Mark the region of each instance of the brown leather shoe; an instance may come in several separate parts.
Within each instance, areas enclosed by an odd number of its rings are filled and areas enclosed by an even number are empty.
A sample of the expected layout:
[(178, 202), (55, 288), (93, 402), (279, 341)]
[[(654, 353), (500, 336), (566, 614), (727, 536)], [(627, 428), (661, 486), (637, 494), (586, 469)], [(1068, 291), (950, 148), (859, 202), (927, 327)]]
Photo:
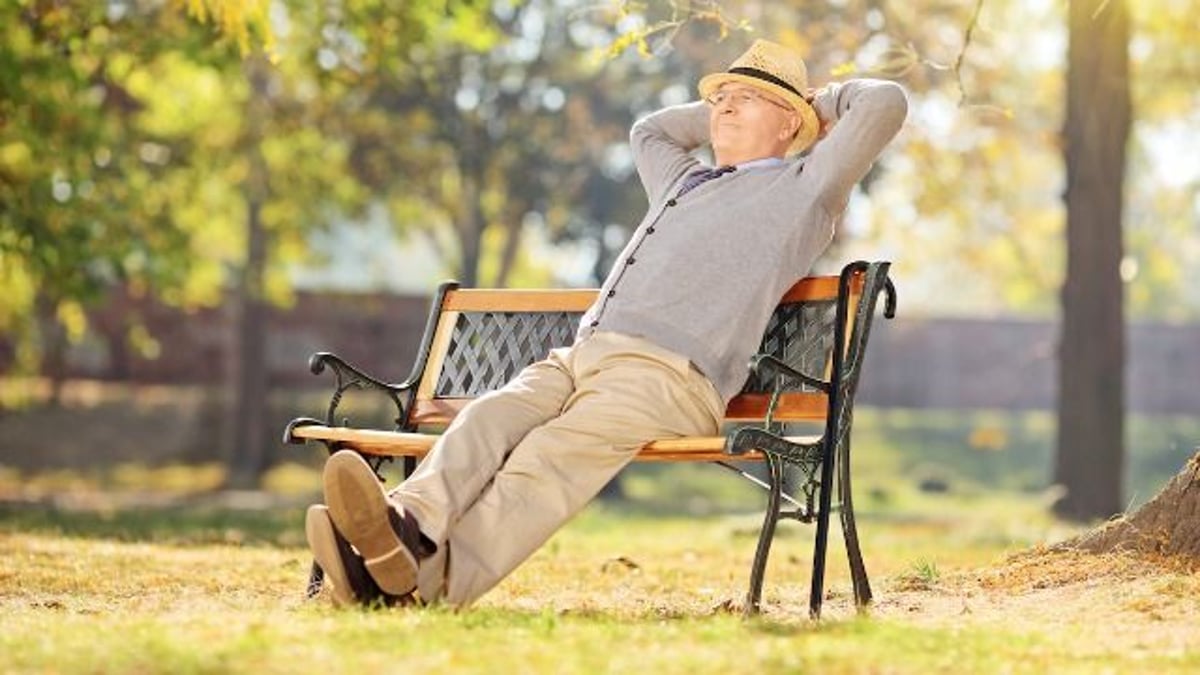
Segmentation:
[(330, 588), (334, 604), (340, 606), (367, 604), (380, 600), (387, 604), (392, 604), (367, 572), (362, 559), (338, 533), (329, 515), (327, 507), (323, 505), (311, 505), (306, 514), (305, 527), (306, 536), (315, 560), (324, 573), (324, 577)]
[(383, 592), (367, 572), (363, 559), (337, 531), (325, 505), (311, 505), (306, 514), (306, 535), (315, 560), (321, 568), (325, 582), (329, 585), (334, 604), (340, 606), (358, 605), (391, 607), (408, 605), (417, 602), (413, 595), (398, 596)]
[(329, 515), (336, 529), (361, 555), (367, 572), (383, 593), (405, 597), (415, 591), (420, 536), (411, 517), (406, 518), (401, 506), (388, 498), (374, 472), (358, 453), (343, 449), (330, 457), (323, 472), (324, 493)]

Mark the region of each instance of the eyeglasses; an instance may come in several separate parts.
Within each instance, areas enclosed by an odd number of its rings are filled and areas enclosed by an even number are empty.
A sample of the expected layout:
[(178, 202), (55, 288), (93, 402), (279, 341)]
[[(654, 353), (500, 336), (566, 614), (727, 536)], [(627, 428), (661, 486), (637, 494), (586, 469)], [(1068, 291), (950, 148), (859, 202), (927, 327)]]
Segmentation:
[(706, 97), (704, 101), (717, 108), (729, 102), (739, 107), (746, 105), (758, 105), (766, 103), (787, 111), (792, 112), (791, 108), (775, 101), (752, 89), (735, 89), (731, 90), (719, 90)]

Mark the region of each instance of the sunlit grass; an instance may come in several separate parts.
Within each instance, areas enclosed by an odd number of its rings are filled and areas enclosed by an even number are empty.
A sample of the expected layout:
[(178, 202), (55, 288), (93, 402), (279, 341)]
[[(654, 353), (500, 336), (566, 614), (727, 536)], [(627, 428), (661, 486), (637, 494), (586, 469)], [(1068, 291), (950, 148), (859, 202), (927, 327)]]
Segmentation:
[[(1006, 598), (1031, 593), (1040, 572), (1030, 564), (978, 581), (979, 571), (1001, 566), (1016, 541), (976, 536), (983, 529), (1010, 530), (1017, 538), (1062, 530), (1046, 516), (1018, 531), (1002, 517), (1004, 504), (1028, 517), (1017, 501), (999, 494), (978, 513), (945, 496), (940, 508), (894, 518), (868, 517), (860, 525), (877, 602), (866, 616), (855, 613), (836, 528), (824, 622), (814, 623), (806, 616), (812, 528), (787, 527), (772, 553), (763, 617), (745, 621), (736, 611), (745, 591), (756, 518), (746, 515), (652, 517), (604, 507), (589, 509), (475, 607), (458, 613), (445, 608), (337, 611), (322, 600), (303, 601), (301, 590), (310, 557), (295, 535), (300, 529), (300, 509), (214, 510), (206, 515), (167, 510), (118, 511), (103, 518), (42, 508), (0, 512), (0, 672), (77, 672), (489, 672), (552, 673), (639, 672), (669, 673), (832, 672), (1185, 672), (1200, 666), (1200, 644), (1189, 638), (1150, 639), (1138, 650), (1096, 641), (1089, 613), (1063, 602), (1061, 621), (1002, 607)], [(1118, 564), (1105, 600), (1090, 606), (1131, 631), (1156, 630), (1167, 636), (1196, 616), (1200, 576), (1183, 571), (1147, 575), (1134, 561)], [(1068, 565), (1051, 577), (1053, 588), (1069, 588), (1073, 578), (1086, 580), (1075, 595), (1104, 592), (1103, 576), (1078, 575)]]
[[(638, 465), (625, 472), (622, 500), (600, 501), (562, 531), (473, 609), (457, 613), (444, 608), (336, 611), (321, 599), (306, 602), (301, 595), (309, 564), (302, 528), (304, 505), (320, 498), (320, 450), (295, 447), (264, 477), (262, 493), (221, 493), (224, 471), (218, 463), (91, 463), (44, 472), (0, 466), (0, 672), (496, 672), (571, 673), (884, 672), (891, 673), (1194, 672), (1200, 669), (1200, 639), (1193, 628), (1200, 614), (1200, 574), (1139, 559), (1038, 556), (1044, 545), (1066, 539), (1085, 527), (1056, 520), (1048, 510), (1055, 493), (1046, 480), (1053, 419), (1044, 414), (903, 412), (863, 409), (856, 417), (854, 469), (859, 531), (875, 601), (865, 614), (856, 613), (838, 525), (832, 531), (823, 622), (807, 618), (813, 527), (785, 522), (771, 551), (762, 618), (740, 618), (764, 497), (760, 489), (722, 469), (699, 465)], [(1139, 420), (1131, 464), (1160, 483), (1179, 469), (1172, 457), (1197, 424), (1191, 419)], [(100, 395), (85, 387), (69, 393), (74, 401)], [(141, 395), (144, 405), (162, 404), (152, 392)]]

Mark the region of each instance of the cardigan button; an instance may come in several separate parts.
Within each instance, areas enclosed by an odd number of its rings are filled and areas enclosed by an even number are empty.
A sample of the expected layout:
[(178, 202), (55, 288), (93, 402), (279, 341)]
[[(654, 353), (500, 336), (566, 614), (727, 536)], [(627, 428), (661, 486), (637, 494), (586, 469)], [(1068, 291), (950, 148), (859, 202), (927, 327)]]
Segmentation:
[(627, 265), (631, 265), (635, 263), (635, 258), (631, 257), (630, 257), (625, 260)]
[(649, 227), (647, 230), (647, 234), (652, 234), (656, 232), (655, 227)]
[(672, 207), (676, 206), (678, 202), (675, 198), (671, 198), (666, 202), (666, 206), (671, 207)]
[(594, 320), (590, 323), (590, 327), (596, 328), (599, 324), (599, 320)]
[(615, 296), (615, 290), (609, 290), (607, 293), (607, 298), (611, 298)]

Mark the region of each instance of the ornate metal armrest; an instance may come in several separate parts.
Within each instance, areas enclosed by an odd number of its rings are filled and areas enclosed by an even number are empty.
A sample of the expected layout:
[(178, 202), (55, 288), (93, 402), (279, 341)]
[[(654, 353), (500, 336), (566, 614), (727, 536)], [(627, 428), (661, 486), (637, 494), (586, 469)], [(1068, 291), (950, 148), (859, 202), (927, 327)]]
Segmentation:
[(885, 318), (890, 319), (895, 318), (897, 302), (897, 293), (894, 284), (890, 277), (885, 280), (885, 305), (884, 314)]
[(317, 352), (310, 357), (309, 368), (313, 374), (321, 374), (327, 366), (332, 369), (335, 377), (335, 391), (328, 406), (325, 423), (330, 426), (338, 426), (335, 415), (344, 392), (351, 388), (379, 391), (387, 395), (397, 409), (396, 426), (400, 427), (404, 422), (404, 405), (400, 396), (413, 388), (415, 382), (410, 380), (397, 384), (383, 382), (367, 374), (330, 352)]
[[(768, 354), (760, 354), (753, 356), (749, 366), (753, 373), (759, 377), (761, 381), (765, 382), (769, 379), (784, 377), (791, 378), (828, 394), (831, 388), (828, 382), (810, 376), (795, 370), (779, 359)], [(776, 392), (781, 388), (776, 385)]]

